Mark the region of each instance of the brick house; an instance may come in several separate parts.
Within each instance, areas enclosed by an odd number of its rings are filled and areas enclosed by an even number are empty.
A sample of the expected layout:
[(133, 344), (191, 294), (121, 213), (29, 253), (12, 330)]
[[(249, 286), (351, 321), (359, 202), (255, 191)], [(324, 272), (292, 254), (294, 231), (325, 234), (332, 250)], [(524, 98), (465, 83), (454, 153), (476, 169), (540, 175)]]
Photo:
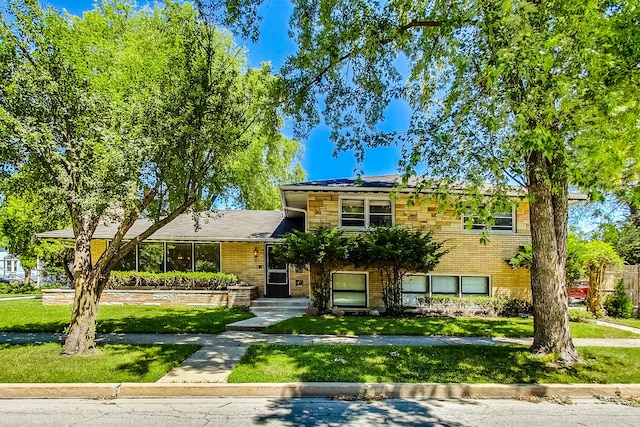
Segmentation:
[[(521, 247), (531, 242), (528, 202), (520, 197), (524, 194), (522, 189), (514, 187), (512, 195), (518, 204), (511, 211), (497, 215), (495, 224), (489, 232), (489, 244), (480, 244), (483, 225), (453, 211), (440, 211), (436, 202), (427, 196), (413, 206), (408, 203), (413, 184), (391, 197), (398, 175), (365, 178), (359, 182), (354, 179), (321, 180), (281, 186), (283, 211), (249, 211), (235, 210), (219, 211), (215, 218), (200, 220), (196, 230), (191, 215), (182, 215), (157, 232), (121, 261), (117, 269), (155, 272), (172, 271), (220, 271), (234, 274), (243, 282), (256, 286), (259, 297), (309, 297), (309, 273), (295, 266), (281, 265), (272, 258), (271, 251), (284, 234), (293, 230), (308, 231), (322, 225), (341, 228), (350, 233), (362, 232), (375, 225), (401, 225), (416, 229), (434, 230), (434, 239), (446, 242), (445, 247), (450, 249), (432, 273), (409, 275), (405, 281), (405, 300), (410, 306), (415, 298), (426, 294), (462, 296), (467, 295), (506, 296), (531, 299), (529, 271), (525, 269), (512, 270), (506, 261), (515, 256)], [(377, 273), (353, 268), (346, 268), (333, 273), (332, 305), (355, 310), (382, 306), (381, 284)], [(115, 231), (113, 227), (99, 226), (91, 243), (94, 260), (104, 251)], [(68, 229), (39, 234), (43, 238), (73, 238), (72, 230)], [(147, 226), (142, 218), (130, 229), (130, 235), (136, 235)], [(585, 196), (572, 193), (571, 200), (585, 200)], [(465, 222), (470, 219), (473, 226), (467, 230)]]

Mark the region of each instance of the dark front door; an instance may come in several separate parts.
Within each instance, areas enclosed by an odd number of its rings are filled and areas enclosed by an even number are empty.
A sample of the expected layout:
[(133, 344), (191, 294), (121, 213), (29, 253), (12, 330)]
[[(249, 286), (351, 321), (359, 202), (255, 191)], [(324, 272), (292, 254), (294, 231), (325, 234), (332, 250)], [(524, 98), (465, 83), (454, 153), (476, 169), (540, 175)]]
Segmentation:
[(265, 245), (266, 267), (266, 290), (265, 292), (267, 297), (290, 297), (289, 289), (288, 266), (286, 263), (279, 263), (273, 256), (272, 252), (274, 245)]

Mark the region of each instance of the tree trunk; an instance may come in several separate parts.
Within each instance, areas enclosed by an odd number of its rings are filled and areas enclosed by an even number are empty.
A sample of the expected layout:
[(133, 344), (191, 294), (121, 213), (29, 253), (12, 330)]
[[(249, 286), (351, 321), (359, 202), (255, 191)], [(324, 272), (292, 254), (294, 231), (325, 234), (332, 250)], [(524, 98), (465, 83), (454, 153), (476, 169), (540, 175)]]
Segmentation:
[(596, 316), (600, 316), (604, 306), (603, 289), (605, 265), (601, 264), (589, 265), (589, 287), (586, 298), (586, 305), (588, 310)]
[(97, 287), (92, 279), (76, 278), (74, 281), (75, 292), (74, 303), (70, 324), (62, 353), (67, 355), (76, 354), (91, 354), (95, 352), (96, 342), (95, 344), (96, 324), (98, 306)]
[(31, 283), (31, 269), (29, 268), (24, 268), (25, 273), (25, 277), (24, 282), (27, 283)]
[(91, 354), (95, 352), (96, 345), (95, 340), (98, 305), (100, 295), (102, 278), (99, 270), (92, 269), (90, 249), (90, 237), (83, 235), (76, 237), (76, 244), (73, 271), (73, 282), (75, 293), (71, 319), (62, 353), (67, 355), (78, 354)]
[(534, 329), (534, 340), (532, 351), (543, 353), (557, 352), (565, 363), (572, 363), (579, 361), (579, 356), (572, 343), (569, 327), (568, 300), (566, 289), (566, 249), (568, 202), (568, 193), (566, 177), (553, 176), (554, 167), (545, 157), (543, 153), (532, 152), (528, 160), (529, 193), (532, 197), (530, 215), (533, 255), (531, 270), (531, 282), (533, 301)]

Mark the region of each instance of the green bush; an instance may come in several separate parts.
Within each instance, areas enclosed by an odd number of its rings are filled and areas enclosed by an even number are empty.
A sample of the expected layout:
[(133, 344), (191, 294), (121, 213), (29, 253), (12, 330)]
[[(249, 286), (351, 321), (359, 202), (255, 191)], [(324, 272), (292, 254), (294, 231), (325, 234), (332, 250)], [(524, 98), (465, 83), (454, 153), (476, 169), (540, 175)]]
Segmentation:
[(531, 314), (533, 309), (532, 304), (527, 301), (521, 299), (515, 298), (500, 298), (503, 302), (502, 309), (499, 313), (500, 316), (509, 317), (517, 317), (523, 314)]
[(483, 296), (465, 296), (461, 297), (441, 295), (434, 296), (426, 296), (418, 300), (420, 304), (421, 311), (430, 312), (430, 314), (434, 314), (446, 316), (483, 316), (494, 317), (498, 316), (511, 317), (516, 317), (522, 314), (531, 314), (531, 304), (526, 301), (514, 298), (493, 297)]
[(604, 307), (608, 315), (612, 317), (626, 318), (630, 318), (633, 310), (633, 306), (631, 300), (627, 296), (624, 284), (620, 281), (615, 286), (614, 293), (607, 298)]
[(36, 294), (41, 293), (39, 289), (34, 287), (31, 283), (22, 282), (21, 280), (17, 282), (9, 283), (0, 283), (0, 294)]
[(589, 320), (597, 318), (589, 311), (585, 309), (577, 308), (569, 308), (568, 312), (569, 316), (569, 320), (572, 322), (585, 322)]
[(195, 272), (177, 272), (157, 273), (135, 272), (123, 272), (113, 271), (106, 287), (108, 289), (136, 289), (145, 288), (175, 290), (223, 290), (235, 285), (239, 284), (238, 278), (233, 274), (219, 273)]

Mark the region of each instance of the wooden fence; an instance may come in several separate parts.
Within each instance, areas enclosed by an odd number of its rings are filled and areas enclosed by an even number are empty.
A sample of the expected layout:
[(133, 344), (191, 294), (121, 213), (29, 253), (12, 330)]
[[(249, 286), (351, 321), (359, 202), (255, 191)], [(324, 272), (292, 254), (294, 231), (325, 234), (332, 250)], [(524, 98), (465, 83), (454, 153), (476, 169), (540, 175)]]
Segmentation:
[(636, 309), (640, 304), (640, 265), (624, 265), (624, 271), (623, 280), (627, 293), (627, 295), (631, 300), (633, 304)]

